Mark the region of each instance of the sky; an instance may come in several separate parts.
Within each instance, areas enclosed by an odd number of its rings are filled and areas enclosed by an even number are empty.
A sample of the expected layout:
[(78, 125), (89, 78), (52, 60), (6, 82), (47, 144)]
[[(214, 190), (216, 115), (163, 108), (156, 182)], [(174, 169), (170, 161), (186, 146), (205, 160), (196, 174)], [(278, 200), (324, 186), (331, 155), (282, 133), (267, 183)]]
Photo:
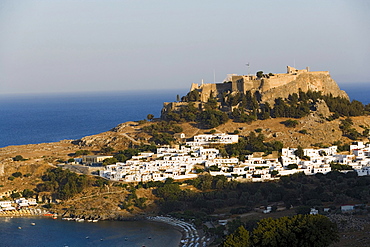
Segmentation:
[(370, 83), (370, 1), (366, 0), (258, 0), (189, 0), (185, 1), (165, 0), (52, 0), (0, 0), (0, 94), (47, 93), (180, 89), (189, 88), (192, 82), (222, 82), (228, 74), (253, 74), (261, 70), (267, 73), (285, 73), (287, 65), (294, 66), (298, 69), (303, 69), (309, 66), (311, 71), (330, 71), (331, 75), (340, 85), (346, 83)]

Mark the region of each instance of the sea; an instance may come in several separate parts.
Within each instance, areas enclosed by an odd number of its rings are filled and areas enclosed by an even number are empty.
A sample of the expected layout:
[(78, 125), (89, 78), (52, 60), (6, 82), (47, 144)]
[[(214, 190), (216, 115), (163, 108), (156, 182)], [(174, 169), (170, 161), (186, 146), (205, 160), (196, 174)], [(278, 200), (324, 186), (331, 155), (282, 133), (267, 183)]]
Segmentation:
[[(160, 117), (160, 113), (164, 102), (176, 101), (178, 95), (183, 96), (188, 92), (187, 88), (177, 90), (135, 91), (88, 93), (42, 94), (7, 95), (0, 95), (0, 147), (14, 145), (31, 144), (76, 139), (110, 130), (119, 124), (128, 121), (146, 119), (148, 114), (152, 114), (156, 117)], [(152, 222), (139, 221), (135, 222), (116, 222), (80, 223), (40, 218), (0, 218), (0, 246), (149, 246), (153, 247), (165, 246), (170, 247), (179, 245), (181, 234), (169, 226)], [(351, 99), (360, 101), (364, 104), (370, 104), (370, 83), (348, 83), (339, 86), (348, 93)], [(31, 225), (33, 221), (35, 225)]]
[(149, 247), (178, 247), (181, 239), (181, 233), (168, 225), (160, 223), (148, 221), (102, 221), (95, 223), (67, 221), (56, 219), (41, 217), (0, 217), (0, 246), (5, 247), (16, 247), (20, 246), (29, 247), (77, 247), (92, 246), (97, 247), (101, 246), (118, 247), (140, 247), (144, 246)]
[(121, 123), (128, 121), (146, 119), (148, 114), (153, 114), (156, 118), (160, 117), (161, 110), (164, 102), (169, 102), (176, 101), (178, 95), (186, 95), (187, 89), (180, 89), (178, 90), (134, 91), (91, 93), (38, 94), (8, 95), (0, 95), (0, 147), (12, 145), (35, 144), (47, 142), (55, 142), (66, 139), (78, 139), (90, 135), (101, 133), (109, 130)]

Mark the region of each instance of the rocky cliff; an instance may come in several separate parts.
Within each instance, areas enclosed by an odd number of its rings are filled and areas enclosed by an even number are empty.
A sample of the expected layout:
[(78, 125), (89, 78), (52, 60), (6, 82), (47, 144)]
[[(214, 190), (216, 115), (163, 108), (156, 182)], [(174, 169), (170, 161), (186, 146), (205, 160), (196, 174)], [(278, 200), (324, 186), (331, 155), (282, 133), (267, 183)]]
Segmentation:
[(332, 79), (329, 73), (325, 72), (309, 72), (299, 74), (295, 79), (287, 83), (281, 85), (277, 87), (269, 87), (269, 79), (262, 79), (263, 88), (267, 88), (267, 90), (261, 90), (262, 101), (265, 102), (273, 103), (274, 99), (279, 97), (284, 98), (288, 98), (289, 94), (296, 93), (300, 90), (304, 92), (311, 91), (321, 91), (323, 95), (331, 94), (335, 97), (339, 96), (343, 98), (349, 99), (347, 93), (339, 88), (338, 84)]

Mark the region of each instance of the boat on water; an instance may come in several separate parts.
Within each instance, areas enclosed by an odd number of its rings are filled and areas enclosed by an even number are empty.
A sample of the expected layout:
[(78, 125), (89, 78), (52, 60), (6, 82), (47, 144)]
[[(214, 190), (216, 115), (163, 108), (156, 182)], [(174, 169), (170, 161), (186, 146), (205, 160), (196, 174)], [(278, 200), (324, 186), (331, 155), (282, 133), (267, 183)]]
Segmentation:
[(32, 222), (31, 224), (32, 226), (36, 225), (36, 223)]

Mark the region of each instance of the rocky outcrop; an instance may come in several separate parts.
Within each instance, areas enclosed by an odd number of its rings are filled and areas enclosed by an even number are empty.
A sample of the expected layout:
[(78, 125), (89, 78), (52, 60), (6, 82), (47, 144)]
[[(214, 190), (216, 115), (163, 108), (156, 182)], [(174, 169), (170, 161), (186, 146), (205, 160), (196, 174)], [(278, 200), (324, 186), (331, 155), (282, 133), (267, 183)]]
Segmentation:
[[(288, 83), (281, 85), (278, 87), (272, 88), (261, 92), (262, 97), (262, 101), (267, 102), (273, 104), (275, 98), (281, 97), (282, 98), (288, 98), (289, 94), (296, 93), (300, 90), (304, 92), (311, 91), (321, 91), (325, 95), (331, 94), (335, 97), (339, 96), (343, 98), (349, 99), (349, 98), (346, 92), (340, 89), (336, 82), (335, 82), (327, 72), (306, 72), (308, 73), (303, 73), (297, 76), (296, 79)], [(262, 79), (267, 81), (270, 79)]]
[(116, 150), (118, 146), (120, 149), (125, 148), (127, 148), (132, 141), (123, 134), (111, 132), (105, 132), (100, 134), (89, 136), (84, 137), (74, 142), (76, 144), (80, 146), (81, 148), (86, 147), (95, 148), (99, 149), (103, 147), (114, 147)]
[[(313, 91), (319, 91), (324, 95), (328, 95), (330, 94), (335, 97), (349, 98), (346, 92), (340, 89), (336, 82), (331, 77), (328, 71), (317, 71), (311, 72), (308, 68), (304, 70), (298, 70), (288, 66), (287, 73), (277, 74), (264, 74), (260, 77), (254, 76), (231, 75), (228, 82), (222, 83), (208, 83), (199, 85), (192, 83), (191, 90), (197, 91), (199, 95), (199, 101), (193, 103), (194, 107), (202, 109), (209, 98), (211, 94), (218, 99), (219, 106), (222, 111), (232, 111), (229, 108), (222, 105), (223, 99), (229, 95), (240, 93), (245, 94), (248, 90), (253, 94), (258, 92), (261, 103), (268, 102), (271, 106), (274, 105), (274, 100), (279, 97), (285, 99), (291, 94), (295, 93)], [(165, 118), (166, 114), (172, 111), (176, 112), (187, 105), (187, 102), (165, 102), (162, 109), (162, 118)]]
[(129, 147), (129, 146), (133, 144), (137, 145), (142, 144), (147, 144), (147, 140), (148, 138), (146, 134), (140, 129), (144, 126), (138, 124), (140, 123), (132, 121), (122, 123), (113, 128), (109, 131), (100, 134), (89, 136), (87, 136), (73, 142), (75, 145), (79, 145), (82, 148), (90, 147), (91, 148), (98, 149), (104, 147), (114, 147), (115, 150), (125, 149)]
[(318, 116), (324, 118), (322, 119), (327, 119), (328, 117), (332, 115), (329, 109), (329, 108), (324, 100), (319, 99), (317, 103), (314, 106), (315, 110), (316, 109), (312, 114), (316, 114)]

